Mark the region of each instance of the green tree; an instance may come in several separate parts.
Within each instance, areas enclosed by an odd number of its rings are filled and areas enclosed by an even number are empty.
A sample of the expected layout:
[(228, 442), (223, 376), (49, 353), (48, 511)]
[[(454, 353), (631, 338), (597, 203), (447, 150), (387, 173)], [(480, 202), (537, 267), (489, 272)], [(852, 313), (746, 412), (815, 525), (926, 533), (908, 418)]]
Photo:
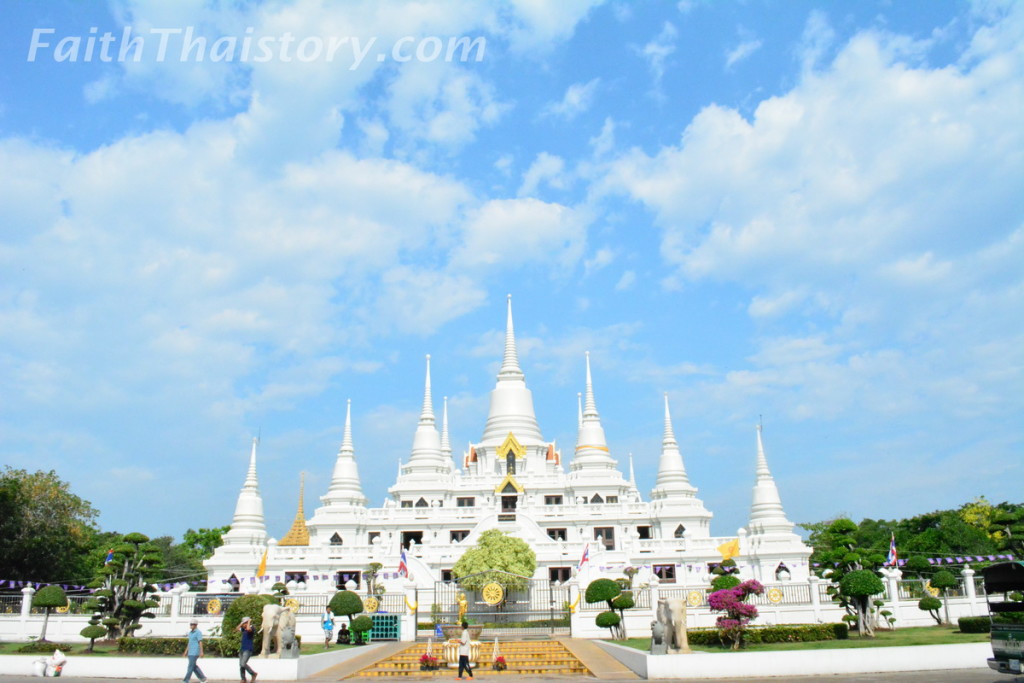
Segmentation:
[(949, 589), (955, 587), (959, 584), (959, 580), (950, 571), (943, 569), (935, 573), (931, 580), (932, 587), (941, 590), (943, 594), (943, 600), (945, 620), (946, 624), (950, 624), (948, 603), (949, 599), (948, 594)]
[(1013, 554), (1018, 557), (1024, 555), (1024, 505), (1011, 504), (1006, 502), (998, 504), (993, 510), (990, 524), (987, 530), (996, 546), (996, 551)]
[(873, 620), (870, 613), (871, 609), (870, 597), (884, 592), (884, 586), (880, 578), (873, 571), (866, 569), (858, 569), (846, 573), (840, 580), (840, 593), (854, 608), (856, 615), (859, 635), (872, 637), (874, 635)]
[(536, 555), (532, 548), (523, 540), (509, 535), (497, 529), (490, 529), (481, 534), (476, 545), (466, 551), (453, 567), (452, 572), (461, 587), (471, 590), (478, 590), (488, 583), (495, 582), (501, 585), (505, 591), (524, 589), (536, 569)]
[[(247, 595), (234, 600), (224, 613), (221, 626), (221, 646), (220, 651), (223, 656), (236, 656), (240, 648), (241, 635), (236, 629), (246, 615), (252, 619), (254, 633), (259, 633), (262, 628), (262, 621), (263, 607), (268, 604), (277, 604), (279, 599), (268, 595)], [(260, 654), (262, 646), (262, 640), (254, 637), (254, 655)]]
[(49, 585), (39, 589), (33, 596), (32, 601), (32, 606), (44, 608), (44, 619), (41, 634), (39, 640), (45, 641), (49, 615), (52, 608), (59, 607), (65, 607), (68, 603), (68, 599), (62, 587), (58, 585)]
[(42, 582), (62, 582), (86, 576), (84, 562), (91, 545), (97, 511), (86, 501), (71, 493), (68, 484), (60, 479), (54, 471), (33, 473), (5, 466), (0, 478), (0, 576)]
[(928, 611), (939, 626), (943, 623), (938, 611), (944, 603), (936, 597), (929, 595), (927, 595), (920, 599), (917, 606), (923, 611)]
[(597, 617), (597, 625), (611, 630), (613, 638), (620, 639), (624, 638), (624, 633), (621, 624), (622, 620), (619, 614), (614, 614), (617, 608), (615, 602), (622, 594), (622, 588), (616, 581), (606, 578), (600, 578), (591, 582), (587, 587), (584, 594), (584, 600), (589, 603), (605, 602), (608, 606), (608, 611), (600, 613)]
[[(873, 636), (870, 596), (882, 592), (884, 587), (874, 570), (883, 564), (886, 557), (879, 552), (858, 548), (856, 534), (858, 526), (847, 518), (839, 518), (826, 526), (817, 528), (811, 533), (815, 547), (811, 562), (819, 564), (818, 575), (831, 581), (827, 589), (834, 600), (858, 621), (858, 632), (862, 635)], [(876, 586), (862, 572), (872, 575), (880, 589), (871, 593), (863, 593), (869, 588)], [(855, 572), (859, 576), (846, 584), (853, 593), (844, 589), (844, 577)]]
[(158, 605), (157, 589), (149, 582), (160, 572), (161, 556), (158, 548), (149, 542), (149, 538), (143, 534), (135, 532), (123, 536), (120, 543), (113, 547), (113, 558), (99, 570), (99, 576), (89, 587), (96, 589), (88, 606), (104, 614), (103, 625), (107, 627), (109, 638), (115, 638), (131, 634), (141, 626), (141, 618), (155, 618), (150, 610)]
[(343, 615), (348, 617), (350, 629), (352, 628), (353, 616), (361, 613), (364, 609), (362, 600), (358, 594), (353, 591), (346, 590), (336, 592), (330, 601), (328, 605), (335, 615)]

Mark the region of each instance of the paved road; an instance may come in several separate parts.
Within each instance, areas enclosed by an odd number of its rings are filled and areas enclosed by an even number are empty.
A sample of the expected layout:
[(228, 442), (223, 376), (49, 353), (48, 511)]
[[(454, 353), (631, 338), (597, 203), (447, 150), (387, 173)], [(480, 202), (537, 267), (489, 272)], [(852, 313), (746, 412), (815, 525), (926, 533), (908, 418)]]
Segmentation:
[[(965, 670), (913, 672), (796, 677), (781, 678), (777, 677), (714, 679), (715, 683), (816, 683), (820, 681), (830, 683), (1024, 683), (1024, 677), (1014, 677), (996, 673), (986, 667)], [(551, 677), (515, 677), (516, 683), (580, 683), (585, 680), (595, 683), (620, 683), (614, 680), (585, 678), (574, 676), (553, 676)], [(71, 676), (61, 676), (64, 683), (110, 683), (114, 680), (122, 681), (137, 680), (152, 683), (152, 679), (129, 679), (79, 678)], [(27, 676), (0, 676), (0, 683), (39, 683), (38, 678)], [(418, 679), (398, 678), (392, 679), (381, 677), (373, 681), (401, 680), (414, 681)], [(449, 679), (431, 679), (438, 682)], [(700, 679), (709, 682), (713, 679)], [(636, 683), (635, 679), (627, 683)]]

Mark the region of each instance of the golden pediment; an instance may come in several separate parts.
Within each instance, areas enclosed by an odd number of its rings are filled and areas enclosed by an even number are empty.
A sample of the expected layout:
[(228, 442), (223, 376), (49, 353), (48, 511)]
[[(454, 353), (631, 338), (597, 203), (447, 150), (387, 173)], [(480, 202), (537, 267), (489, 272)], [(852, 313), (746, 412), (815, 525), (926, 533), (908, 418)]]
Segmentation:
[(501, 494), (506, 487), (510, 485), (515, 489), (517, 493), (521, 494), (524, 492), (524, 488), (518, 483), (513, 475), (509, 472), (494, 489), (496, 494)]
[(496, 451), (498, 458), (505, 458), (509, 452), (513, 452), (515, 459), (521, 459), (525, 457), (526, 453), (525, 447), (520, 444), (511, 431)]

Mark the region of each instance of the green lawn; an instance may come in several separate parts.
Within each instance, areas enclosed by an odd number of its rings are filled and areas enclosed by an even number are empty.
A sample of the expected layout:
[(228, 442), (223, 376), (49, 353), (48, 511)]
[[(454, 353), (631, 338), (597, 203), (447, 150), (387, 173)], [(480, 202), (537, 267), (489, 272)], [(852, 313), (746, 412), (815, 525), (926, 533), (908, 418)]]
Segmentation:
[[(888, 631), (877, 631), (875, 638), (861, 638), (853, 632), (847, 640), (836, 640), (748, 645), (744, 650), (752, 652), (767, 651), (786, 651), (901, 646), (905, 646), (989, 642), (989, 634), (962, 633), (955, 627), (941, 626), (912, 627)], [(612, 641), (619, 644), (641, 650), (649, 651), (651, 638), (631, 638), (623, 641)], [(727, 648), (715, 647), (694, 646), (692, 650), (704, 652), (728, 652)]]

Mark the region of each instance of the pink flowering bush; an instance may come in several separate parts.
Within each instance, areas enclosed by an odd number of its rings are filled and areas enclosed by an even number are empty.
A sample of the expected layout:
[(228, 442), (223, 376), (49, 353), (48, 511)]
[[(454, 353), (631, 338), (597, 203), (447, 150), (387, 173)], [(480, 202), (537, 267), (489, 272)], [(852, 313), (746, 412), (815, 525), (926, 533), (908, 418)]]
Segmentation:
[(759, 595), (764, 593), (764, 586), (756, 580), (748, 580), (733, 588), (724, 589), (713, 592), (708, 597), (709, 608), (717, 612), (725, 612), (715, 620), (723, 643), (730, 642), (733, 650), (739, 649), (742, 645), (744, 631), (749, 623), (758, 616), (757, 607), (744, 601), (748, 596), (754, 594)]

